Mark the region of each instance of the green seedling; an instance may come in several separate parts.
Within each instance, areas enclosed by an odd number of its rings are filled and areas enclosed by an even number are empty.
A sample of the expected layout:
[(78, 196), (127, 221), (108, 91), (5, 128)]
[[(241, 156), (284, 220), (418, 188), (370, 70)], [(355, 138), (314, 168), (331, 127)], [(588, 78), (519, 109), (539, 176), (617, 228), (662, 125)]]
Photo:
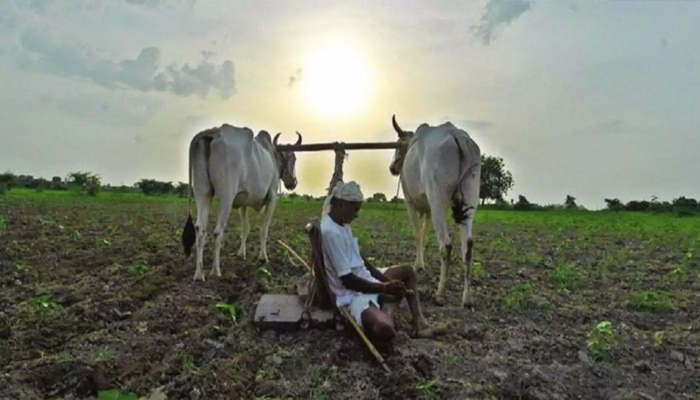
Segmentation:
[(676, 282), (681, 283), (685, 281), (686, 279), (686, 273), (685, 269), (681, 266), (679, 266), (670, 271), (670, 275), (673, 277)]
[(472, 277), (477, 280), (483, 280), (486, 276), (485, 270), (484, 270), (481, 262), (475, 261), (473, 262), (472, 271)]
[(592, 357), (596, 361), (611, 360), (611, 352), (619, 343), (619, 337), (610, 321), (602, 321), (596, 325), (596, 327), (589, 332), (588, 337), (587, 346)]
[(515, 286), (504, 298), (504, 304), (506, 308), (513, 309), (519, 309), (523, 307), (532, 291), (532, 285), (528, 282), (526, 282)]
[(43, 311), (45, 310), (51, 312), (57, 310), (59, 307), (59, 305), (50, 295), (46, 294), (45, 295), (41, 295), (30, 298), (27, 302), (29, 305), (37, 311)]
[(236, 323), (240, 317), (242, 313), (241, 309), (235, 305), (233, 305), (223, 302), (217, 302), (215, 307), (229, 316)]
[(125, 393), (118, 389), (111, 389), (109, 390), (99, 391), (97, 397), (98, 400), (138, 400), (138, 396), (134, 393), (129, 392)]
[(667, 294), (656, 290), (644, 290), (633, 297), (631, 301), (632, 306), (636, 309), (642, 311), (656, 312), (661, 313), (670, 311), (672, 308), (671, 303)]
[(191, 373), (195, 371), (196, 369), (194, 362), (191, 356), (187, 355), (183, 355), (179, 358), (181, 358), (181, 367), (183, 372), (187, 373)]
[(576, 288), (580, 279), (580, 273), (578, 268), (574, 264), (566, 263), (558, 266), (553, 272), (552, 277), (555, 283), (561, 288), (569, 290), (572, 290)]
[(439, 383), (437, 379), (432, 379), (420, 383), (416, 385), (416, 389), (418, 389), (421, 393), (421, 398), (426, 399), (438, 399), (439, 395), (437, 394), (437, 390), (439, 387)]
[(137, 263), (129, 266), (129, 272), (135, 275), (139, 276), (143, 276), (148, 272), (149, 266), (144, 263)]

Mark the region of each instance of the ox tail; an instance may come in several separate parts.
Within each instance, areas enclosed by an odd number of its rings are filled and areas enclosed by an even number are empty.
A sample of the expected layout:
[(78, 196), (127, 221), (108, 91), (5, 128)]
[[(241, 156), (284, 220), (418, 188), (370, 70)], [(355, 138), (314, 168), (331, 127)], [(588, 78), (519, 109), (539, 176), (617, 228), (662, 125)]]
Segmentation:
[(185, 256), (190, 257), (192, 247), (196, 240), (196, 232), (192, 217), (192, 209), (191, 209), (193, 193), (194, 189), (192, 184), (193, 168), (198, 152), (203, 152), (205, 157), (207, 180), (209, 180), (209, 173), (208, 169), (209, 159), (209, 145), (213, 138), (211, 134), (213, 130), (207, 130), (196, 135), (190, 143), (188, 161), (188, 217), (184, 226), (181, 239)]
[[(469, 200), (470, 198), (463, 190), (463, 182), (469, 175), (480, 173), (480, 149), (469, 137), (460, 132), (454, 132), (454, 139), (456, 143), (459, 157), (459, 177), (451, 201), (451, 207), (453, 220), (457, 224), (464, 224), (468, 219), (472, 218), (477, 204), (470, 204)], [(465, 168), (465, 158), (469, 164)], [(478, 203), (478, 194), (476, 200)], [(477, 186), (476, 190), (480, 189)]]

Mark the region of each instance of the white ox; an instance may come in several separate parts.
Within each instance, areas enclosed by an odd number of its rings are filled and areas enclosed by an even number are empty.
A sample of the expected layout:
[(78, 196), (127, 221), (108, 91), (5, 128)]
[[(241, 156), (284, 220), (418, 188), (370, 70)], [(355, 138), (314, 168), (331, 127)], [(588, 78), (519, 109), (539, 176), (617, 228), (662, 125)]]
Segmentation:
[[(215, 244), (212, 273), (220, 277), (220, 255), (224, 232), (232, 208), (239, 209), (241, 224), (241, 241), (238, 255), (245, 259), (246, 255), (246, 240), (250, 231), (247, 212), (250, 207), (257, 212), (265, 209), (260, 228), (260, 248), (258, 260), (268, 262), (266, 247), (269, 226), (278, 197), (278, 191), (281, 179), (287, 189), (292, 190), (296, 187), (295, 165), (296, 159), (294, 152), (281, 152), (276, 149), (279, 132), (272, 141), (268, 132), (261, 130), (255, 138), (252, 129), (224, 124), (220, 127), (208, 129), (200, 132), (191, 140), (189, 150), (189, 183), (193, 190), (197, 209), (196, 225), (192, 223), (191, 208), (191, 196), (188, 196), (188, 209), (189, 215), (182, 236), (182, 242), (186, 256), (190, 255), (192, 245), (196, 242), (196, 269), (193, 279), (205, 280), (203, 272), (203, 251), (207, 235), (206, 233), (211, 201), (215, 194), (219, 199), (219, 213), (213, 233)], [(298, 139), (296, 144), (301, 144), (301, 136), (297, 131)]]
[(415, 268), (424, 269), (424, 251), (428, 229), (431, 221), (438, 240), (441, 256), (440, 276), (436, 296), (440, 303), (443, 299), (447, 275), (447, 269), (451, 254), (452, 244), (446, 220), (447, 207), (451, 207), (454, 221), (459, 226), (461, 237), (461, 253), (464, 266), (464, 286), (462, 298), (462, 307), (474, 305), (471, 286), (471, 272), (473, 257), (473, 245), (472, 230), (474, 214), (478, 205), (480, 185), (481, 157), (480, 148), (465, 131), (448, 122), (433, 127), (425, 123), (418, 126), (415, 132), (402, 130), (392, 115), (392, 124), (399, 137), (399, 147), (395, 150), (394, 157), (390, 166), (390, 173), (395, 176), (400, 175), (400, 181), (410, 220), (416, 240), (416, 252)]

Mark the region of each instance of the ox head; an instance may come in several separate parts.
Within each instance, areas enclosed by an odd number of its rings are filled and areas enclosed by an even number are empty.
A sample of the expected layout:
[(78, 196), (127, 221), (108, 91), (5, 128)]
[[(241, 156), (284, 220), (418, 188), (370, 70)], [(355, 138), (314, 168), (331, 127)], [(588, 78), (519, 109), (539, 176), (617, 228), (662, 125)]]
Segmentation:
[(390, 172), (393, 176), (398, 176), (401, 172), (403, 165), (404, 159), (408, 150), (411, 139), (414, 137), (415, 133), (411, 131), (406, 131), (401, 128), (396, 121), (395, 115), (392, 115), (392, 125), (398, 136), (398, 146), (394, 153), (392, 161), (389, 168)]
[[(281, 180), (283, 181), (284, 185), (287, 190), (294, 190), (296, 187), (298, 182), (296, 176), (295, 169), (296, 157), (294, 151), (278, 151), (277, 149), (278, 139), (281, 133), (277, 133), (274, 137), (273, 141), (273, 145), (275, 149), (277, 164)], [(298, 139), (295, 145), (300, 145), (302, 142), (302, 137), (300, 133), (296, 132)]]

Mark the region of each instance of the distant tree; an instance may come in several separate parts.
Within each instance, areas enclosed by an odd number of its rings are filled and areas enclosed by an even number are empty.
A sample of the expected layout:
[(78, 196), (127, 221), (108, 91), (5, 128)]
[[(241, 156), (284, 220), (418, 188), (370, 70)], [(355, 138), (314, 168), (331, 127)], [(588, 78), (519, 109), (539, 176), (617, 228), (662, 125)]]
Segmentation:
[(49, 188), (50, 188), (50, 182), (46, 179), (42, 177), (38, 178), (35, 178), (31, 183), (31, 188), (35, 189), (38, 191), (43, 191)]
[(684, 196), (680, 197), (672, 200), (672, 208), (674, 213), (679, 216), (685, 216), (692, 215), (700, 211), (700, 205), (696, 199), (692, 198), (687, 198)]
[(81, 191), (91, 196), (96, 196), (101, 189), (101, 180), (100, 175), (89, 172), (78, 171), (69, 173), (66, 179), (67, 186), (70, 188)]
[(483, 205), (486, 200), (503, 200), (507, 192), (511, 189), (514, 184), (514, 180), (511, 173), (505, 167), (503, 158), (481, 154), (481, 175), (480, 196)]
[(624, 209), (624, 207), (620, 199), (616, 198), (611, 199), (607, 198), (603, 200), (606, 202), (606, 207), (608, 210), (619, 211)]
[(154, 179), (142, 179), (134, 185), (140, 189), (144, 195), (164, 195), (172, 193), (175, 191), (175, 186), (170, 182), (164, 182), (158, 181)]
[(572, 195), (567, 195), (565, 201), (565, 208), (568, 209), (574, 209), (578, 208), (578, 206), (575, 201), (576, 200), (575, 197), (571, 196)]
[(179, 182), (178, 181), (178, 185), (174, 187), (174, 194), (175, 194), (180, 197), (187, 197), (188, 195), (189, 190), (189, 186), (187, 183)]
[(15, 176), (14, 182), (14, 186), (20, 188), (34, 188), (36, 187), (35, 182), (36, 181), (33, 175), (26, 175), (23, 174)]
[(50, 189), (55, 190), (64, 190), (66, 187), (61, 177), (59, 176), (55, 176), (51, 178)]
[(529, 210), (533, 208), (533, 204), (529, 202), (525, 196), (521, 195), (518, 196), (518, 201), (513, 205), (513, 209), (516, 210)]
[(370, 199), (373, 201), (380, 202), (386, 202), (386, 197), (384, 193), (378, 192), (376, 193), (374, 193)]
[(649, 202), (645, 200), (640, 201), (634, 200), (632, 200), (625, 204), (624, 209), (627, 211), (645, 211), (649, 210), (650, 206)]
[(1, 174), (0, 175), (0, 189), (3, 193), (7, 191), (16, 186), (16, 175), (9, 171), (7, 171)]

